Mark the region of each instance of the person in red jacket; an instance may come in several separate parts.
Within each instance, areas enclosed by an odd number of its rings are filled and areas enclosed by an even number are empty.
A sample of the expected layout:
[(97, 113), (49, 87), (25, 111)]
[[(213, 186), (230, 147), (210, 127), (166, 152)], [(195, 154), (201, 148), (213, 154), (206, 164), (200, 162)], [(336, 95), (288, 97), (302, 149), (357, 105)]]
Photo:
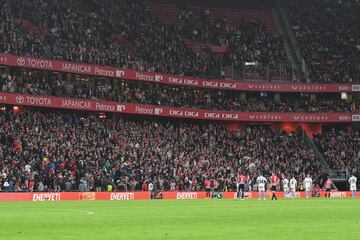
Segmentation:
[(146, 192), (147, 190), (148, 192), (148, 186), (147, 181), (144, 181), (142, 185), (141, 190)]

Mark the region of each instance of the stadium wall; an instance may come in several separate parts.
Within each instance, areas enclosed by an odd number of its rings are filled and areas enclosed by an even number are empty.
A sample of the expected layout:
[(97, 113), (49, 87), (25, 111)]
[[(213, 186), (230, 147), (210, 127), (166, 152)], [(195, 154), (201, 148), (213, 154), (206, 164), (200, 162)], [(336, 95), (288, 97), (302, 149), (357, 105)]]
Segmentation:
[[(41, 201), (93, 201), (98, 200), (121, 201), (143, 200), (158, 199), (171, 199), (175, 200), (196, 199), (206, 199), (206, 192), (158, 192), (154, 193), (148, 192), (24, 192), (20, 193), (0, 193), (0, 202), (17, 202), (34, 201), (32, 202)], [(347, 198), (351, 197), (351, 192), (331, 191), (331, 197), (336, 198)], [(236, 199), (236, 192), (223, 192), (221, 198), (230, 199)], [(258, 197), (257, 192), (245, 192), (245, 198), (252, 198), (256, 199)], [(277, 198), (291, 198), (290, 194), (285, 196), (283, 192), (277, 192)], [(305, 192), (296, 192), (296, 198), (305, 199)], [(324, 197), (325, 193), (326, 192), (320, 191), (320, 197)], [(271, 198), (271, 192), (267, 192), (267, 198)], [(360, 192), (358, 192), (356, 197), (360, 197)]]

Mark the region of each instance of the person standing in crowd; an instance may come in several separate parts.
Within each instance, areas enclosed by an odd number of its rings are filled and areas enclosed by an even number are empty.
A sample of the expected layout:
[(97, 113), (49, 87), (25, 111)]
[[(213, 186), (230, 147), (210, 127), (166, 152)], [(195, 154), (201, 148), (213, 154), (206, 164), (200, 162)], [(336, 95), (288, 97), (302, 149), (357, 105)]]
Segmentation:
[(148, 190), (150, 195), (150, 199), (154, 199), (154, 194), (153, 196), (154, 192), (154, 185), (151, 180), (148, 184)]
[(101, 180), (99, 176), (98, 175), (95, 179), (95, 183), (93, 184), (95, 184), (96, 192), (101, 192), (102, 186)]
[(107, 192), (112, 192), (113, 190), (113, 185), (109, 182), (106, 187)]
[(41, 180), (38, 184), (37, 189), (38, 192), (43, 192), (45, 188), (43, 183)]
[(216, 178), (214, 178), (213, 183), (214, 189), (214, 193), (217, 194), (219, 190), (218, 187), (219, 189), (219, 183)]
[(61, 189), (60, 184), (60, 180), (58, 176), (54, 176), (54, 182), (53, 183), (54, 187), (54, 191), (56, 192), (60, 192)]

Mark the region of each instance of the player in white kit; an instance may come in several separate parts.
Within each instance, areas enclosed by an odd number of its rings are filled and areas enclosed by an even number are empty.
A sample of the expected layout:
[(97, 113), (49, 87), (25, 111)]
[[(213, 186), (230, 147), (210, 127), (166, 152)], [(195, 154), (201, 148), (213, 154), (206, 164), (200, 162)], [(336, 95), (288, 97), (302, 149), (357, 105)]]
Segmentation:
[(293, 177), (290, 181), (290, 190), (292, 194), (292, 199), (296, 198), (295, 197), (297, 182), (297, 180)]
[(357, 179), (353, 174), (349, 179), (348, 181), (350, 185), (350, 190), (352, 194), (352, 198), (355, 198), (356, 197), (357, 185), (356, 187)]
[(258, 185), (258, 198), (260, 201), (262, 196), (265, 201), (266, 199), (266, 195), (265, 188), (267, 181), (267, 179), (261, 175), (257, 178), (256, 182)]
[(310, 195), (312, 184), (313, 183), (312, 179), (309, 174), (308, 174), (306, 178), (304, 180), (304, 184), (305, 188), (306, 198), (308, 199)]
[(285, 177), (282, 182), (283, 182), (283, 186), (284, 196), (286, 197), (289, 193), (289, 180)]

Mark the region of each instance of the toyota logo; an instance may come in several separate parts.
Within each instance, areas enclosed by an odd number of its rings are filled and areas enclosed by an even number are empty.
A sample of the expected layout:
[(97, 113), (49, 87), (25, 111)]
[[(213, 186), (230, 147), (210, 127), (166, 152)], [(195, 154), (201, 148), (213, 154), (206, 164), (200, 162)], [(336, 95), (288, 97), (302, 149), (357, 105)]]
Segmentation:
[(22, 96), (17, 96), (16, 98), (16, 102), (20, 104), (22, 104), (24, 101), (24, 97)]
[(25, 59), (21, 57), (20, 56), (17, 60), (17, 64), (21, 66), (25, 65)]

